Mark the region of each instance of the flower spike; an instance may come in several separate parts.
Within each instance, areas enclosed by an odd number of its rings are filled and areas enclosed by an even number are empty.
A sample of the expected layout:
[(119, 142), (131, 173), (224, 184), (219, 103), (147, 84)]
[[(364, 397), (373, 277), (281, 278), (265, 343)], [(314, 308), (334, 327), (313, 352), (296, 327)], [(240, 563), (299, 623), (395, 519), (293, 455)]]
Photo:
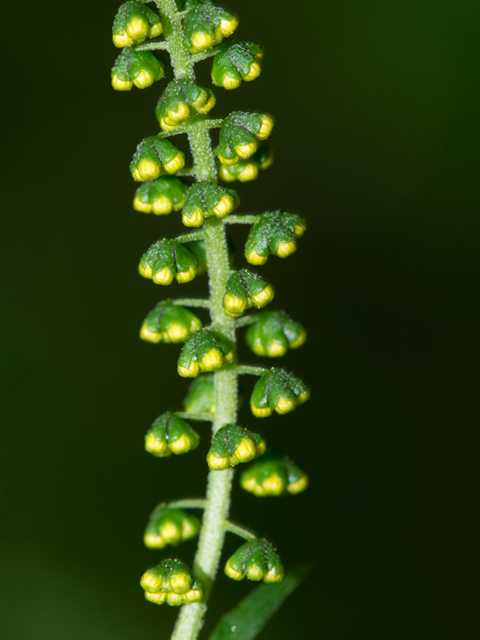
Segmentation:
[(212, 81), (217, 86), (222, 86), (226, 89), (233, 89), (239, 87), (242, 80), (248, 82), (254, 80), (259, 76), (262, 70), (261, 61), (263, 54), (260, 47), (252, 42), (244, 42), (224, 45), (223, 49), (215, 55), (212, 70)]
[(233, 274), (229, 279), (227, 283), (226, 290), (223, 300), (223, 305), (227, 315), (235, 318), (243, 315), (246, 309), (253, 307), (260, 308), (265, 306), (273, 300), (274, 294), (273, 287), (260, 277), (246, 269), (241, 269)]
[(168, 285), (175, 279), (180, 283), (185, 283), (190, 281), (195, 278), (197, 271), (197, 261), (194, 255), (184, 246), (177, 240), (170, 240), (164, 239), (153, 244), (142, 257), (139, 264), (139, 274), (146, 278), (152, 279), (155, 284)]
[(189, 185), (179, 178), (174, 176), (164, 176), (155, 180), (149, 181), (142, 184), (137, 188), (133, 204), (135, 210), (145, 213), (153, 213), (157, 215), (169, 214), (173, 211), (178, 211), (184, 206)]
[(215, 45), (220, 44), (224, 37), (228, 37), (234, 32), (238, 25), (238, 18), (220, 7), (216, 7), (210, 0), (186, 0), (183, 8), (192, 10), (186, 16), (184, 28), (186, 45), (190, 53), (195, 54), (209, 49)]
[(172, 508), (164, 505), (160, 505), (152, 512), (144, 534), (144, 542), (147, 547), (153, 549), (161, 549), (168, 545), (175, 546), (198, 535), (201, 524), (199, 519), (191, 515), (180, 509)]
[(198, 317), (186, 308), (167, 300), (159, 303), (156, 306), (147, 316), (142, 325), (140, 333), (140, 338), (144, 340), (155, 344), (160, 342), (171, 343), (177, 343), (182, 342), (190, 335), (201, 328), (202, 324)]
[(249, 462), (263, 454), (266, 448), (266, 442), (259, 435), (240, 427), (234, 425), (228, 424), (219, 429), (215, 435), (210, 449), (207, 455), (207, 462), (210, 469), (219, 470), (223, 470), (241, 463)]
[(297, 494), (305, 490), (308, 485), (308, 476), (286, 456), (280, 456), (271, 454), (267, 454), (253, 464), (242, 473), (240, 481), (242, 488), (258, 497), (277, 496), (288, 494)]
[(250, 403), (252, 413), (257, 417), (269, 417), (274, 410), (279, 414), (283, 415), (291, 411), (304, 402), (309, 399), (309, 389), (302, 381), (283, 369), (273, 368), (263, 374), (256, 383), (252, 394)]
[(112, 30), (113, 42), (116, 47), (126, 47), (143, 42), (148, 37), (153, 38), (159, 36), (163, 30), (163, 26), (161, 20), (157, 14), (140, 2), (134, 0), (123, 3), (120, 7), (115, 17)]
[(284, 311), (265, 311), (259, 314), (257, 321), (248, 329), (246, 336), (246, 342), (253, 352), (259, 356), (278, 357), (285, 355), (288, 349), (295, 349), (301, 346), (306, 341), (306, 333), (301, 324), (292, 320)]
[(203, 88), (191, 82), (183, 80), (175, 80), (170, 83), (161, 97), (157, 105), (155, 113), (161, 127), (165, 132), (176, 128), (196, 112), (202, 114), (206, 114), (215, 106), (216, 100), (212, 90), (211, 89)]
[(157, 136), (152, 136), (143, 140), (137, 147), (134, 155), (130, 164), (130, 170), (135, 181), (141, 182), (150, 180), (154, 180), (159, 177), (162, 172), (173, 174), (185, 166), (185, 155), (175, 147), (169, 140), (163, 139)]
[(189, 568), (183, 561), (176, 559), (163, 560), (159, 565), (148, 570), (142, 577), (140, 583), (145, 592), (145, 598), (151, 602), (158, 604), (166, 603), (172, 606), (178, 606), (200, 601), (203, 596), (203, 587), (199, 580), (194, 581)]
[(184, 225), (190, 227), (199, 227), (204, 223), (205, 219), (214, 215), (219, 218), (222, 218), (233, 211), (239, 204), (239, 198), (236, 191), (207, 182), (198, 182), (190, 187), (182, 213), (182, 220)]
[(242, 112), (233, 112), (224, 120), (220, 129), (220, 135), (218, 157), (221, 163), (228, 166), (234, 165), (238, 163), (240, 159), (246, 160), (256, 153), (259, 147), (260, 141), (266, 140), (269, 136), (273, 127), (274, 123), (272, 116), (265, 114)]
[(223, 337), (209, 329), (200, 329), (187, 339), (178, 360), (178, 372), (181, 377), (196, 377), (202, 371), (213, 371), (231, 362), (233, 358), (233, 352), (231, 343)]
[(214, 382), (212, 374), (204, 374), (193, 381), (183, 402), (185, 412), (194, 414), (207, 413), (215, 414), (214, 393)]
[(270, 543), (263, 539), (256, 539), (242, 545), (228, 560), (225, 567), (225, 572), (228, 577), (238, 581), (246, 578), (253, 581), (258, 581), (262, 580), (267, 583), (278, 582), (282, 580), (284, 576), (284, 571), (282, 563), (276, 551)]
[(248, 262), (255, 265), (261, 265), (266, 263), (269, 255), (276, 255), (279, 257), (284, 258), (290, 255), (296, 251), (296, 239), (305, 233), (305, 223), (298, 215), (276, 211), (262, 213), (251, 227), (245, 247), (245, 256)]
[(167, 457), (173, 454), (178, 455), (186, 453), (194, 449), (198, 446), (200, 440), (199, 436), (190, 426), (186, 421), (168, 412), (157, 419), (147, 433), (145, 437), (145, 447), (146, 451), (157, 457)]

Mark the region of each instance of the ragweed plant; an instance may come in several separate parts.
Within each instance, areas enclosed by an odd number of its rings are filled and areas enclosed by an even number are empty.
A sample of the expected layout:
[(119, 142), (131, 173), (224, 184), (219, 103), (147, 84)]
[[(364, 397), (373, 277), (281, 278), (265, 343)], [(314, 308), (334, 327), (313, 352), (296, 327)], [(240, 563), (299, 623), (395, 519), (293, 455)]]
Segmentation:
[[(148, 87), (165, 76), (166, 64), (155, 52), (169, 53), (174, 78), (166, 85), (155, 110), (161, 131), (140, 141), (129, 166), (134, 180), (140, 183), (133, 201), (134, 210), (161, 215), (181, 210), (182, 224), (195, 230), (175, 238), (158, 240), (141, 256), (139, 273), (159, 285), (189, 282), (205, 271), (209, 277), (209, 299), (163, 300), (146, 316), (139, 335), (145, 342), (183, 343), (178, 360), (178, 372), (181, 377), (195, 378), (185, 399), (183, 412), (161, 414), (145, 435), (145, 449), (158, 458), (189, 453), (199, 445), (200, 436), (189, 423), (198, 421), (212, 423), (211, 444), (207, 455), (208, 483), (205, 498), (158, 505), (152, 512), (143, 540), (150, 549), (162, 549), (200, 535), (192, 570), (180, 558), (165, 559), (145, 573), (140, 581), (147, 600), (156, 604), (183, 605), (172, 637), (176, 640), (195, 640), (202, 626), (208, 600), (216, 576), (226, 530), (246, 540), (224, 565), (228, 578), (278, 583), (285, 577), (282, 562), (273, 545), (244, 527), (228, 520), (234, 466), (253, 462), (241, 475), (241, 486), (253, 495), (263, 497), (299, 493), (307, 487), (307, 476), (289, 458), (267, 453), (264, 437), (237, 425), (239, 374), (258, 376), (250, 401), (252, 414), (259, 418), (288, 413), (308, 399), (309, 389), (300, 379), (282, 369), (240, 365), (236, 357), (237, 329), (248, 326), (246, 342), (256, 355), (275, 359), (304, 344), (306, 333), (302, 326), (283, 311), (265, 311), (244, 316), (248, 309), (263, 309), (274, 299), (274, 286), (249, 268), (231, 269), (226, 232), (228, 224), (251, 224), (244, 254), (249, 265), (263, 265), (271, 254), (285, 259), (295, 251), (297, 239), (306, 231), (304, 221), (296, 214), (273, 210), (256, 215), (231, 215), (241, 205), (237, 191), (224, 184), (250, 181), (270, 165), (273, 156), (264, 141), (269, 137), (275, 122), (269, 113), (236, 111), (219, 120), (206, 117), (217, 101), (213, 89), (196, 84), (195, 64), (213, 57), (211, 76), (214, 85), (229, 90), (256, 79), (262, 71), (262, 49), (250, 41), (226, 42), (238, 26), (237, 16), (207, 0), (184, 0), (180, 9), (174, 0), (155, 0), (156, 12), (140, 0), (122, 3), (113, 23), (113, 43), (122, 50), (112, 69), (112, 86), (119, 91)], [(188, 137), (192, 164), (170, 139), (182, 133)], [(208, 309), (212, 323), (206, 327), (191, 309)], [(219, 129), (218, 147), (213, 149), (210, 130)], [(204, 510), (202, 520), (191, 514), (190, 509)], [(294, 584), (278, 592), (279, 601)]]

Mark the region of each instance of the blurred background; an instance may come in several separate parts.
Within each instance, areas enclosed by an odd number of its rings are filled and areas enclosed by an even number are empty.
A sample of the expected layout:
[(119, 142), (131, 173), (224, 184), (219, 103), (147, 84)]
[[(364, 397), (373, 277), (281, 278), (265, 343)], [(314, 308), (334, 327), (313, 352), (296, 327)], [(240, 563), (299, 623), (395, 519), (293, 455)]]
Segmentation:
[[(285, 358), (285, 365), (311, 383), (313, 399), (290, 415), (262, 421), (252, 417), (247, 407), (253, 379), (242, 379), (242, 424), (262, 433), (308, 471), (312, 486), (299, 497), (259, 500), (235, 487), (231, 515), (275, 542), (287, 566), (314, 561), (316, 569), (260, 636), (265, 640), (303, 637), (342, 640), (475, 638), (476, 599), (473, 592), (478, 546), (473, 530), (477, 507), (478, 405), (479, 146), (478, 7), (471, 2), (376, 0), (289, 3), (285, 0), (230, 1), (242, 18), (236, 37), (263, 43), (266, 53), (263, 77), (230, 93), (217, 88), (217, 118), (233, 109), (260, 109), (276, 114), (276, 127), (271, 138), (277, 162), (254, 183), (238, 184), (243, 213), (283, 208), (305, 214), (309, 228), (295, 255), (285, 261), (271, 258), (264, 271), (278, 287), (275, 305), (307, 324), (308, 345)], [(39, 7), (11, 5), (1, 34), (7, 58), (2, 103), (9, 113), (4, 117), (1, 342), (3, 437), (1, 472), (2, 609), (0, 635), (7, 640), (134, 640), (168, 638), (178, 611), (145, 603), (138, 581), (144, 570), (165, 556), (142, 547), (142, 533), (150, 510), (160, 501), (203, 494), (206, 474), (204, 460), (209, 438), (204, 426), (198, 452), (161, 462), (143, 451), (143, 437), (151, 422), (166, 409), (179, 409), (189, 383), (176, 375), (177, 346), (150, 345), (137, 339), (141, 321), (160, 298), (205, 293), (206, 279), (164, 290), (137, 275), (138, 258), (157, 238), (182, 233), (179, 214), (159, 218), (132, 211), (134, 185), (127, 168), (137, 142), (158, 130), (153, 110), (165, 80), (146, 90), (121, 94), (110, 89), (110, 69), (118, 52), (111, 43), (111, 24), (120, 1), (63, 3), (46, 0)], [(250, 586), (221, 577), (213, 594), (204, 636)], [(232, 230), (239, 265), (247, 229)], [(211, 59), (198, 66), (198, 79), (208, 83)], [(196, 545), (191, 541), (178, 551), (190, 563)], [(224, 557), (237, 543), (229, 536)], [(244, 361), (255, 361), (243, 348)]]

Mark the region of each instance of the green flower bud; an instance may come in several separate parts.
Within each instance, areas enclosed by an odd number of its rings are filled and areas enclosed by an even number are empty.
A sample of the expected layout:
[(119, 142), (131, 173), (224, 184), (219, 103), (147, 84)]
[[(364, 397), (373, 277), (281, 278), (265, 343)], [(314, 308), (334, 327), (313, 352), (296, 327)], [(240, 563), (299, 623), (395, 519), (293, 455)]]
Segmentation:
[(197, 261), (194, 255), (177, 240), (162, 239), (153, 244), (142, 257), (139, 264), (139, 272), (142, 276), (153, 280), (155, 284), (167, 285), (171, 284), (174, 278), (180, 283), (188, 282), (195, 278), (197, 271)]
[(128, 48), (123, 50), (116, 60), (111, 72), (111, 79), (113, 88), (120, 91), (128, 91), (132, 89), (133, 85), (141, 89), (152, 85), (155, 81), (159, 80), (163, 77), (165, 69), (164, 63), (156, 57), (154, 53), (147, 51), (137, 51), (131, 48)]
[(198, 317), (185, 307), (175, 304), (171, 301), (167, 301), (159, 302), (156, 306), (147, 316), (142, 325), (140, 333), (140, 338), (148, 342), (154, 343), (158, 343), (162, 341), (166, 343), (177, 343), (182, 342), (190, 335), (201, 328), (202, 324)]
[(300, 493), (308, 487), (308, 476), (287, 457), (270, 454), (262, 457), (242, 473), (240, 481), (242, 488), (258, 497), (275, 496)]
[(205, 240), (197, 240), (195, 241), (185, 242), (183, 246), (187, 248), (195, 257), (197, 261), (197, 275), (202, 275), (207, 272), (208, 265), (207, 264), (207, 257), (205, 244)]
[(250, 264), (260, 265), (265, 263), (269, 255), (273, 254), (283, 258), (287, 257), (296, 251), (296, 238), (302, 236), (306, 228), (305, 223), (301, 217), (295, 214), (280, 212), (282, 211), (271, 211), (260, 215), (251, 227), (245, 247), (245, 257)]
[(217, 333), (209, 329), (200, 329), (187, 339), (178, 359), (178, 372), (181, 377), (196, 377), (202, 371), (208, 372), (218, 369), (232, 361), (233, 357), (233, 351), (231, 343)]
[(273, 159), (273, 153), (266, 145), (262, 145), (256, 153), (249, 160), (241, 160), (235, 164), (228, 166), (220, 163), (218, 170), (219, 177), (225, 182), (232, 182), (236, 180), (243, 182), (251, 181), (257, 178), (259, 170), (264, 170), (271, 166)]
[(203, 114), (207, 113), (215, 106), (216, 100), (214, 95), (211, 89), (201, 87), (191, 82), (184, 80), (175, 80), (170, 83), (163, 94), (160, 98), (155, 111), (158, 120), (162, 129), (166, 131), (174, 129), (196, 112)]
[(246, 337), (246, 341), (248, 345), (254, 353), (260, 356), (279, 357), (285, 355), (288, 348), (295, 349), (301, 346), (306, 341), (306, 333), (301, 324), (292, 320), (284, 311), (265, 311), (260, 314), (256, 322), (247, 330)]
[(186, 421), (171, 413), (167, 412), (157, 419), (147, 433), (145, 437), (145, 447), (146, 451), (157, 457), (168, 457), (173, 453), (177, 455), (186, 453), (194, 449), (198, 446), (200, 440), (199, 436), (190, 426)]
[(260, 60), (261, 61), (263, 54), (260, 47), (254, 43), (244, 41), (242, 42), (225, 45), (223, 49), (215, 55), (212, 70), (212, 81), (217, 86), (222, 86), (226, 89), (232, 89), (236, 88), (240, 85), (242, 80), (247, 81), (252, 81), (260, 75), (262, 69)]
[(227, 315), (234, 318), (243, 315), (246, 309), (253, 307), (260, 308), (265, 306), (271, 302), (274, 296), (274, 288), (259, 276), (246, 269), (242, 269), (237, 271), (228, 279), (225, 294), (223, 300), (223, 306)]
[(246, 577), (248, 580), (258, 581), (262, 580), (267, 583), (278, 582), (282, 580), (284, 576), (284, 570), (281, 560), (273, 546), (265, 540), (255, 539), (244, 544), (230, 557), (225, 566), (225, 572), (227, 576), (235, 580), (241, 580)]
[(178, 211), (184, 206), (188, 189), (188, 184), (174, 176), (163, 176), (163, 177), (150, 181), (144, 183), (137, 188), (133, 204), (135, 210), (145, 213), (153, 213), (157, 215), (168, 214), (174, 211)]
[(291, 411), (304, 402), (309, 399), (309, 389), (302, 381), (291, 374), (282, 369), (272, 368), (263, 374), (256, 383), (251, 398), (251, 409), (253, 414), (257, 417), (269, 417), (274, 410), (279, 414), (285, 414)]
[(234, 15), (219, 7), (217, 7), (209, 0), (189, 0), (185, 4), (185, 9), (192, 9), (186, 16), (184, 24), (185, 41), (187, 47), (192, 54), (206, 50), (217, 44), (220, 44), (224, 37), (228, 37), (234, 32), (238, 25), (238, 20)]
[(266, 448), (266, 443), (261, 436), (245, 429), (231, 424), (227, 424), (218, 430), (215, 435), (212, 442), (211, 447), (207, 455), (207, 462), (210, 469), (217, 470), (223, 470), (235, 466), (240, 463), (248, 462), (258, 457), (264, 453)]
[(176, 559), (168, 559), (163, 561), (158, 565), (148, 570), (142, 577), (140, 583), (145, 592), (146, 599), (156, 604), (161, 604), (166, 603), (172, 606), (177, 606), (194, 602), (198, 602), (203, 596), (203, 588), (200, 581), (194, 581), (189, 568), (183, 561)]
[(148, 37), (154, 38), (160, 35), (163, 31), (163, 27), (159, 16), (153, 11), (138, 1), (128, 1), (121, 5), (115, 17), (112, 30), (113, 40), (116, 47), (128, 47), (133, 44), (138, 44), (144, 41)]
[(137, 147), (134, 155), (130, 164), (130, 170), (134, 179), (140, 182), (154, 180), (159, 177), (162, 172), (173, 174), (185, 166), (185, 155), (175, 147), (169, 140), (163, 139), (157, 136), (151, 136), (141, 141)]
[(245, 160), (249, 158), (255, 154), (259, 147), (260, 141), (268, 138), (274, 125), (274, 121), (271, 115), (265, 114), (242, 112), (232, 112), (224, 121), (220, 129), (220, 134), (218, 152), (218, 157), (221, 163), (228, 166), (234, 165), (238, 163), (240, 159)]
[(209, 182), (197, 182), (190, 187), (182, 213), (182, 220), (184, 225), (190, 227), (199, 227), (204, 223), (205, 219), (213, 215), (222, 218), (233, 211), (239, 204), (239, 199), (238, 194), (234, 190), (219, 186)]
[(163, 505), (159, 505), (154, 510), (150, 516), (144, 535), (144, 543), (148, 548), (157, 549), (163, 548), (168, 545), (174, 546), (194, 537), (199, 533), (201, 526), (200, 520), (194, 516), (189, 514), (182, 510), (173, 508)]
[(183, 402), (185, 412), (197, 414), (200, 413), (208, 413), (215, 414), (214, 393), (214, 382), (213, 375), (209, 374), (205, 374), (193, 381)]

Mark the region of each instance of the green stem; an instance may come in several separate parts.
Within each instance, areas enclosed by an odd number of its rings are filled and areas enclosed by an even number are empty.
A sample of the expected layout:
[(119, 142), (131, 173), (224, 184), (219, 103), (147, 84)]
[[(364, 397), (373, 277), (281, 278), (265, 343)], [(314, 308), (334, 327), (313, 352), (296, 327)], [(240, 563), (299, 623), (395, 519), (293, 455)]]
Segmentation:
[(201, 498), (199, 499), (184, 499), (173, 501), (168, 503), (168, 507), (177, 508), (188, 509), (192, 508), (193, 509), (205, 509), (205, 499)]
[(207, 413), (180, 412), (175, 412), (175, 415), (183, 419), (187, 419), (195, 421), (213, 422), (213, 414)]
[(259, 318), (259, 314), (252, 314), (250, 315), (244, 316), (236, 319), (235, 324), (236, 328), (245, 327), (243, 326), (248, 326), (257, 322)]
[(231, 532), (248, 541), (256, 539), (257, 537), (252, 531), (241, 525), (228, 521), (225, 525), (225, 531)]
[(263, 367), (254, 366), (246, 365), (240, 365), (236, 367), (237, 374), (243, 374), (260, 376), (264, 373), (268, 371), (268, 369)]
[(259, 216), (254, 214), (252, 215), (230, 215), (225, 221), (226, 224), (252, 224), (256, 222), (259, 218)]
[(184, 36), (181, 18), (178, 13), (175, 0), (154, 0), (163, 19), (164, 27), (164, 35), (167, 42), (174, 74), (176, 79), (182, 79), (194, 81), (195, 77), (193, 69), (193, 63), (187, 50), (184, 45)]
[(179, 298), (171, 300), (172, 303), (176, 305), (191, 307), (206, 308), (210, 308), (210, 301), (205, 299), (185, 298)]

